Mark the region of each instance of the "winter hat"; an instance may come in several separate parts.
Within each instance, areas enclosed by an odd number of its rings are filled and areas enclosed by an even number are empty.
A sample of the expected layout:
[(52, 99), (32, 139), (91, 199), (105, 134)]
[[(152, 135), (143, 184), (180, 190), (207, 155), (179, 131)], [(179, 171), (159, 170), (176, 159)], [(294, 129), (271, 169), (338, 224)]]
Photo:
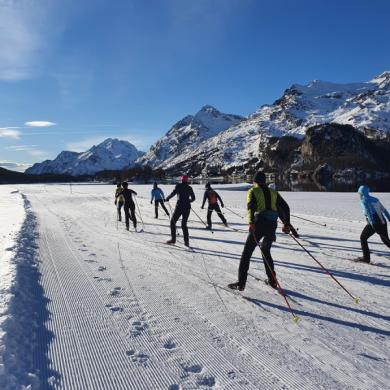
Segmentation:
[(182, 175), (181, 178), (181, 182), (183, 183), (187, 183), (189, 179), (187, 175)]
[(265, 184), (266, 180), (266, 177), (264, 172), (262, 171), (258, 171), (255, 175), (253, 179), (253, 183), (254, 182), (258, 184)]
[(128, 183), (127, 182), (123, 182), (122, 185), (123, 188), (128, 188)]
[(211, 188), (211, 186), (210, 182), (208, 182), (205, 184), (205, 188), (207, 189)]
[(369, 187), (365, 185), (361, 185), (358, 190), (358, 193), (363, 196), (367, 196), (369, 195), (369, 191), (370, 191)]

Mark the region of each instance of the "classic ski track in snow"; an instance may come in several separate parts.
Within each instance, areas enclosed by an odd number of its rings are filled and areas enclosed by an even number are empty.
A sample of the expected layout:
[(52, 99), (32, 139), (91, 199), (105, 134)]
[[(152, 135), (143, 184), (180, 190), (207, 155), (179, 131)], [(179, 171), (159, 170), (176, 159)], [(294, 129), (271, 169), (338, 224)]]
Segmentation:
[[(190, 217), (190, 242), (194, 249), (188, 251), (181, 243), (181, 234), (175, 247), (162, 244), (169, 238), (169, 223), (165, 215), (158, 220), (153, 219), (153, 209), (148, 200), (149, 187), (137, 186), (138, 201), (146, 229), (145, 233), (125, 232), (123, 223), (116, 223), (111, 186), (73, 186), (73, 195), (66, 186), (51, 185), (44, 188), (37, 186), (21, 186), (21, 191), (26, 194), (39, 221), (39, 245), (41, 280), (48, 302), (47, 308), (50, 314), (46, 327), (55, 334), (47, 352), (51, 367), (41, 367), (43, 377), (50, 372), (58, 373), (46, 387), (56, 389), (260, 389), (382, 389), (390, 387), (388, 375), (390, 325), (388, 292), (390, 263), (386, 259), (386, 248), (375, 239), (369, 241), (375, 266), (354, 263), (345, 259), (360, 254), (358, 238), (363, 224), (353, 221), (324, 216), (318, 217), (299, 211), (296, 215), (326, 223), (327, 228), (292, 219), (302, 237), (301, 241), (352, 293), (362, 297), (359, 306), (307, 256), (291, 238), (279, 233), (273, 252), (277, 273), (291, 300), (291, 305), (301, 319), (297, 325), (293, 322), (280, 295), (250, 275), (244, 299), (217, 287), (236, 280), (238, 264), (246, 234), (229, 230), (216, 223), (214, 235), (206, 231), (195, 217)], [(224, 201), (235, 211), (244, 216), (245, 192), (226, 191), (223, 195)], [(249, 273), (262, 280), (266, 276), (256, 248)], [(245, 220), (224, 211), (232, 227), (245, 228)]]

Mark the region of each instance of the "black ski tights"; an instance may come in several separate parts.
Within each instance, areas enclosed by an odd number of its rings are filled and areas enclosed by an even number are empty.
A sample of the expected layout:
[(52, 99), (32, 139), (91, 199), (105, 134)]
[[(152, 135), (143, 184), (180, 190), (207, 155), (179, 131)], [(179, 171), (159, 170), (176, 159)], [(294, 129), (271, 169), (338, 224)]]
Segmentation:
[(371, 224), (367, 224), (363, 230), (360, 237), (361, 245), (364, 259), (369, 262), (370, 260), (370, 252), (367, 241), (370, 237), (376, 233), (379, 235), (383, 243), (390, 249), (390, 240), (388, 234), (387, 227), (387, 223), (384, 224), (377, 224), (373, 226)]
[(189, 237), (187, 223), (190, 213), (191, 208), (186, 208), (184, 209), (180, 207), (176, 207), (174, 211), (172, 216), (170, 225), (171, 229), (171, 236), (173, 241), (175, 242), (176, 240), (176, 224), (180, 217), (181, 215), (182, 219), (181, 224), (185, 244), (189, 244)]

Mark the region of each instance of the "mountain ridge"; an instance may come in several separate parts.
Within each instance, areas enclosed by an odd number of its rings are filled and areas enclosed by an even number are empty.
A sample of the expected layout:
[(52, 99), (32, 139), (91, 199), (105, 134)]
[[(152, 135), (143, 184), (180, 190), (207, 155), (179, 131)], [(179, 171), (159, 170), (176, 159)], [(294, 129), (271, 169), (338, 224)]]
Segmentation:
[(89, 175), (105, 170), (118, 170), (134, 166), (137, 159), (143, 155), (143, 152), (138, 151), (136, 147), (127, 141), (112, 138), (108, 138), (101, 143), (93, 146), (85, 152), (62, 151), (54, 160), (47, 160), (41, 163), (36, 163), (25, 171), (25, 173), (37, 175), (40, 174), (65, 174), (74, 176)]

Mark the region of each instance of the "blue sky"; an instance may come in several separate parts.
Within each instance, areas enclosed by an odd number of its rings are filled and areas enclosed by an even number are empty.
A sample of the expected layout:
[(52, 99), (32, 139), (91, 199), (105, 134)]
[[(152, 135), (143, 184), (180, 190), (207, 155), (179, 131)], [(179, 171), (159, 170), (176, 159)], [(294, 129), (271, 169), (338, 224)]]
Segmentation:
[(386, 0), (271, 0), (56, 0), (0, 0), (0, 165), (21, 170), (28, 164), (55, 157), (62, 150), (84, 150), (108, 137), (126, 138), (144, 151), (177, 121), (188, 114), (195, 113), (205, 104), (211, 104), (223, 112), (247, 115), (263, 104), (273, 102), (293, 83), (304, 84), (314, 79), (338, 82), (366, 81), (390, 68), (390, 2)]

